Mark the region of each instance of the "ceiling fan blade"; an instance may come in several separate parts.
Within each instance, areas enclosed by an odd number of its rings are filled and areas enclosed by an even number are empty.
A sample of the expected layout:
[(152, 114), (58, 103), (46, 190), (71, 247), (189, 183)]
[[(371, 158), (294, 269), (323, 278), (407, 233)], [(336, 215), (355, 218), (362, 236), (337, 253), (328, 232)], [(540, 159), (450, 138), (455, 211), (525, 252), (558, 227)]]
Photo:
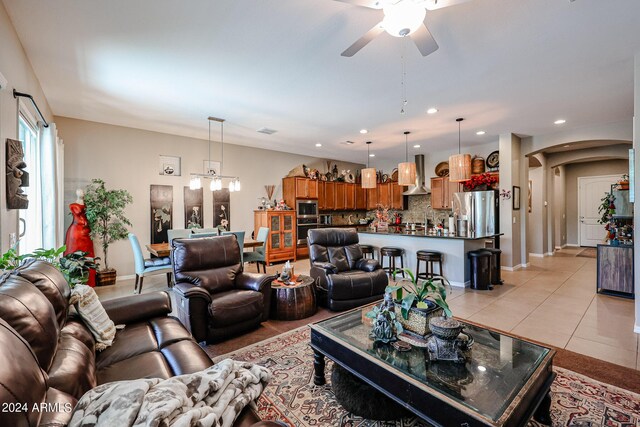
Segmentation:
[(425, 0), (423, 4), (427, 10), (435, 10), (464, 3), (471, 0)]
[(383, 5), (381, 4), (380, 0), (333, 0), (345, 3), (347, 3), (353, 5), (365, 7), (375, 9), (382, 9)]
[(439, 47), (437, 43), (424, 23), (414, 32), (410, 36), (423, 56), (426, 56), (436, 51)]
[(340, 56), (351, 57), (384, 31), (382, 27), (382, 23), (378, 23), (363, 36), (359, 39), (343, 52), (342, 52)]

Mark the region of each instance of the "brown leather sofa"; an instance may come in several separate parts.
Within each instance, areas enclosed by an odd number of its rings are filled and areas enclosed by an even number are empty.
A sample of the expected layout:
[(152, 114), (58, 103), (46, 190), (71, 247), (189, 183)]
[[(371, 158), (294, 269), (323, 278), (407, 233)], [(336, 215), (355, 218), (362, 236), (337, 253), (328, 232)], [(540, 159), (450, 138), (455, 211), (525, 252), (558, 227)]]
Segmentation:
[[(70, 289), (60, 272), (53, 266), (42, 261), (30, 261), (16, 271), (0, 275), (0, 402), (4, 405), (0, 415), (0, 425), (16, 427), (27, 426), (66, 426), (78, 399), (87, 391), (100, 384), (112, 381), (154, 377), (163, 378), (199, 371), (213, 365), (212, 361), (178, 320), (167, 315), (172, 311), (169, 295), (163, 292), (152, 293), (105, 301), (103, 305), (114, 323), (127, 325), (124, 329), (118, 331), (113, 345), (102, 352), (95, 353), (95, 341), (91, 333), (68, 304)], [(276, 423), (262, 422), (247, 408), (236, 421), (235, 426), (274, 427)]]
[(388, 277), (377, 261), (372, 259), (364, 259), (356, 230), (352, 228), (309, 229), (308, 236), (309, 257), (311, 266), (310, 273), (311, 277), (315, 279), (318, 302), (333, 311), (342, 311), (363, 305), (381, 299), (388, 284)]
[(269, 317), (271, 290), (271, 283), (275, 277), (270, 275), (244, 272), (240, 249), (235, 234), (197, 239), (172, 239), (172, 253), (175, 283), (173, 290), (177, 296), (178, 316), (197, 341), (211, 343), (237, 336), (249, 330), (256, 328)]

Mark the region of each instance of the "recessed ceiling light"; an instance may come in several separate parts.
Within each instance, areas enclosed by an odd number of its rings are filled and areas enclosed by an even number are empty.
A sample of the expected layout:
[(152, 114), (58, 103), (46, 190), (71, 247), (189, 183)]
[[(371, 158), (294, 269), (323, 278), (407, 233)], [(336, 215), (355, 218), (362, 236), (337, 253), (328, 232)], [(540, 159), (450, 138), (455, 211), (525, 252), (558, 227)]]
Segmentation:
[(367, 134), (368, 132), (368, 130), (366, 129), (361, 129), (360, 132), (362, 134)]
[(371, 153), (370, 155), (369, 153), (369, 157), (375, 157), (375, 154)]
[(316, 143), (315, 146), (318, 147), (322, 147), (322, 144), (320, 143)]
[(417, 144), (412, 147), (414, 148), (421, 148), (421, 145)]
[(559, 119), (555, 121), (554, 124), (559, 125), (567, 123), (565, 122), (567, 121), (563, 119)]
[(438, 109), (432, 107), (427, 110), (427, 114), (434, 114), (438, 112)]
[(480, 364), (477, 368), (480, 372), (484, 372), (486, 371), (486, 367), (485, 367), (481, 365)]
[(484, 131), (477, 131), (476, 134), (477, 135), (481, 136), (486, 134), (486, 132)]
[(571, 146), (568, 144), (566, 145), (562, 146), (565, 148), (567, 148)]

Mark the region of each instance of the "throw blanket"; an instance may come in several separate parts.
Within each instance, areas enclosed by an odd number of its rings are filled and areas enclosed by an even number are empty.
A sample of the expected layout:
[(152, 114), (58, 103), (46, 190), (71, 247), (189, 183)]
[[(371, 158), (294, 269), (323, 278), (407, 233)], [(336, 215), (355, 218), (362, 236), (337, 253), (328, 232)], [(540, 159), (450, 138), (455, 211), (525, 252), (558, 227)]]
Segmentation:
[(178, 376), (164, 380), (155, 378), (113, 382), (101, 385), (87, 392), (79, 401), (74, 411), (69, 427), (82, 426), (126, 427), (159, 426), (188, 427), (231, 426), (244, 407), (257, 399), (271, 378), (269, 369), (250, 363), (226, 359), (211, 367), (200, 372)]
[(92, 333), (96, 341), (96, 351), (102, 351), (112, 345), (114, 339), (116, 334), (116, 326), (106, 312), (93, 288), (89, 286), (77, 284), (72, 289), (69, 302), (75, 306), (77, 311), (81, 318)]

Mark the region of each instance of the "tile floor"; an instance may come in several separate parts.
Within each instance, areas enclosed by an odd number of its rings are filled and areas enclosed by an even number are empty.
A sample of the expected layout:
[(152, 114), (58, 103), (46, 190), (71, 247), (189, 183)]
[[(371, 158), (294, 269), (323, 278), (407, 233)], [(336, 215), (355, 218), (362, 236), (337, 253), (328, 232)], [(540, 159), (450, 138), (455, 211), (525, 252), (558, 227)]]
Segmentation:
[[(640, 369), (640, 343), (638, 337), (633, 331), (634, 315), (634, 305), (632, 300), (596, 294), (596, 259), (576, 257), (581, 248), (567, 248), (558, 252), (553, 257), (530, 258), (531, 266), (514, 272), (502, 271), (504, 285), (495, 287), (493, 291), (476, 291), (468, 289), (453, 288), (448, 299), (455, 316), (545, 343), (635, 369)], [(110, 287), (96, 288), (102, 300), (131, 294), (133, 290), (133, 280), (127, 280)], [(164, 276), (156, 276), (145, 279), (144, 292), (166, 289), (166, 280)], [(308, 259), (303, 259), (294, 264), (297, 274), (308, 272), (309, 266)], [(282, 270), (282, 264), (268, 267), (267, 272), (271, 273)], [(255, 271), (254, 265), (247, 265), (248, 271)], [(278, 324), (277, 329), (284, 327)]]

